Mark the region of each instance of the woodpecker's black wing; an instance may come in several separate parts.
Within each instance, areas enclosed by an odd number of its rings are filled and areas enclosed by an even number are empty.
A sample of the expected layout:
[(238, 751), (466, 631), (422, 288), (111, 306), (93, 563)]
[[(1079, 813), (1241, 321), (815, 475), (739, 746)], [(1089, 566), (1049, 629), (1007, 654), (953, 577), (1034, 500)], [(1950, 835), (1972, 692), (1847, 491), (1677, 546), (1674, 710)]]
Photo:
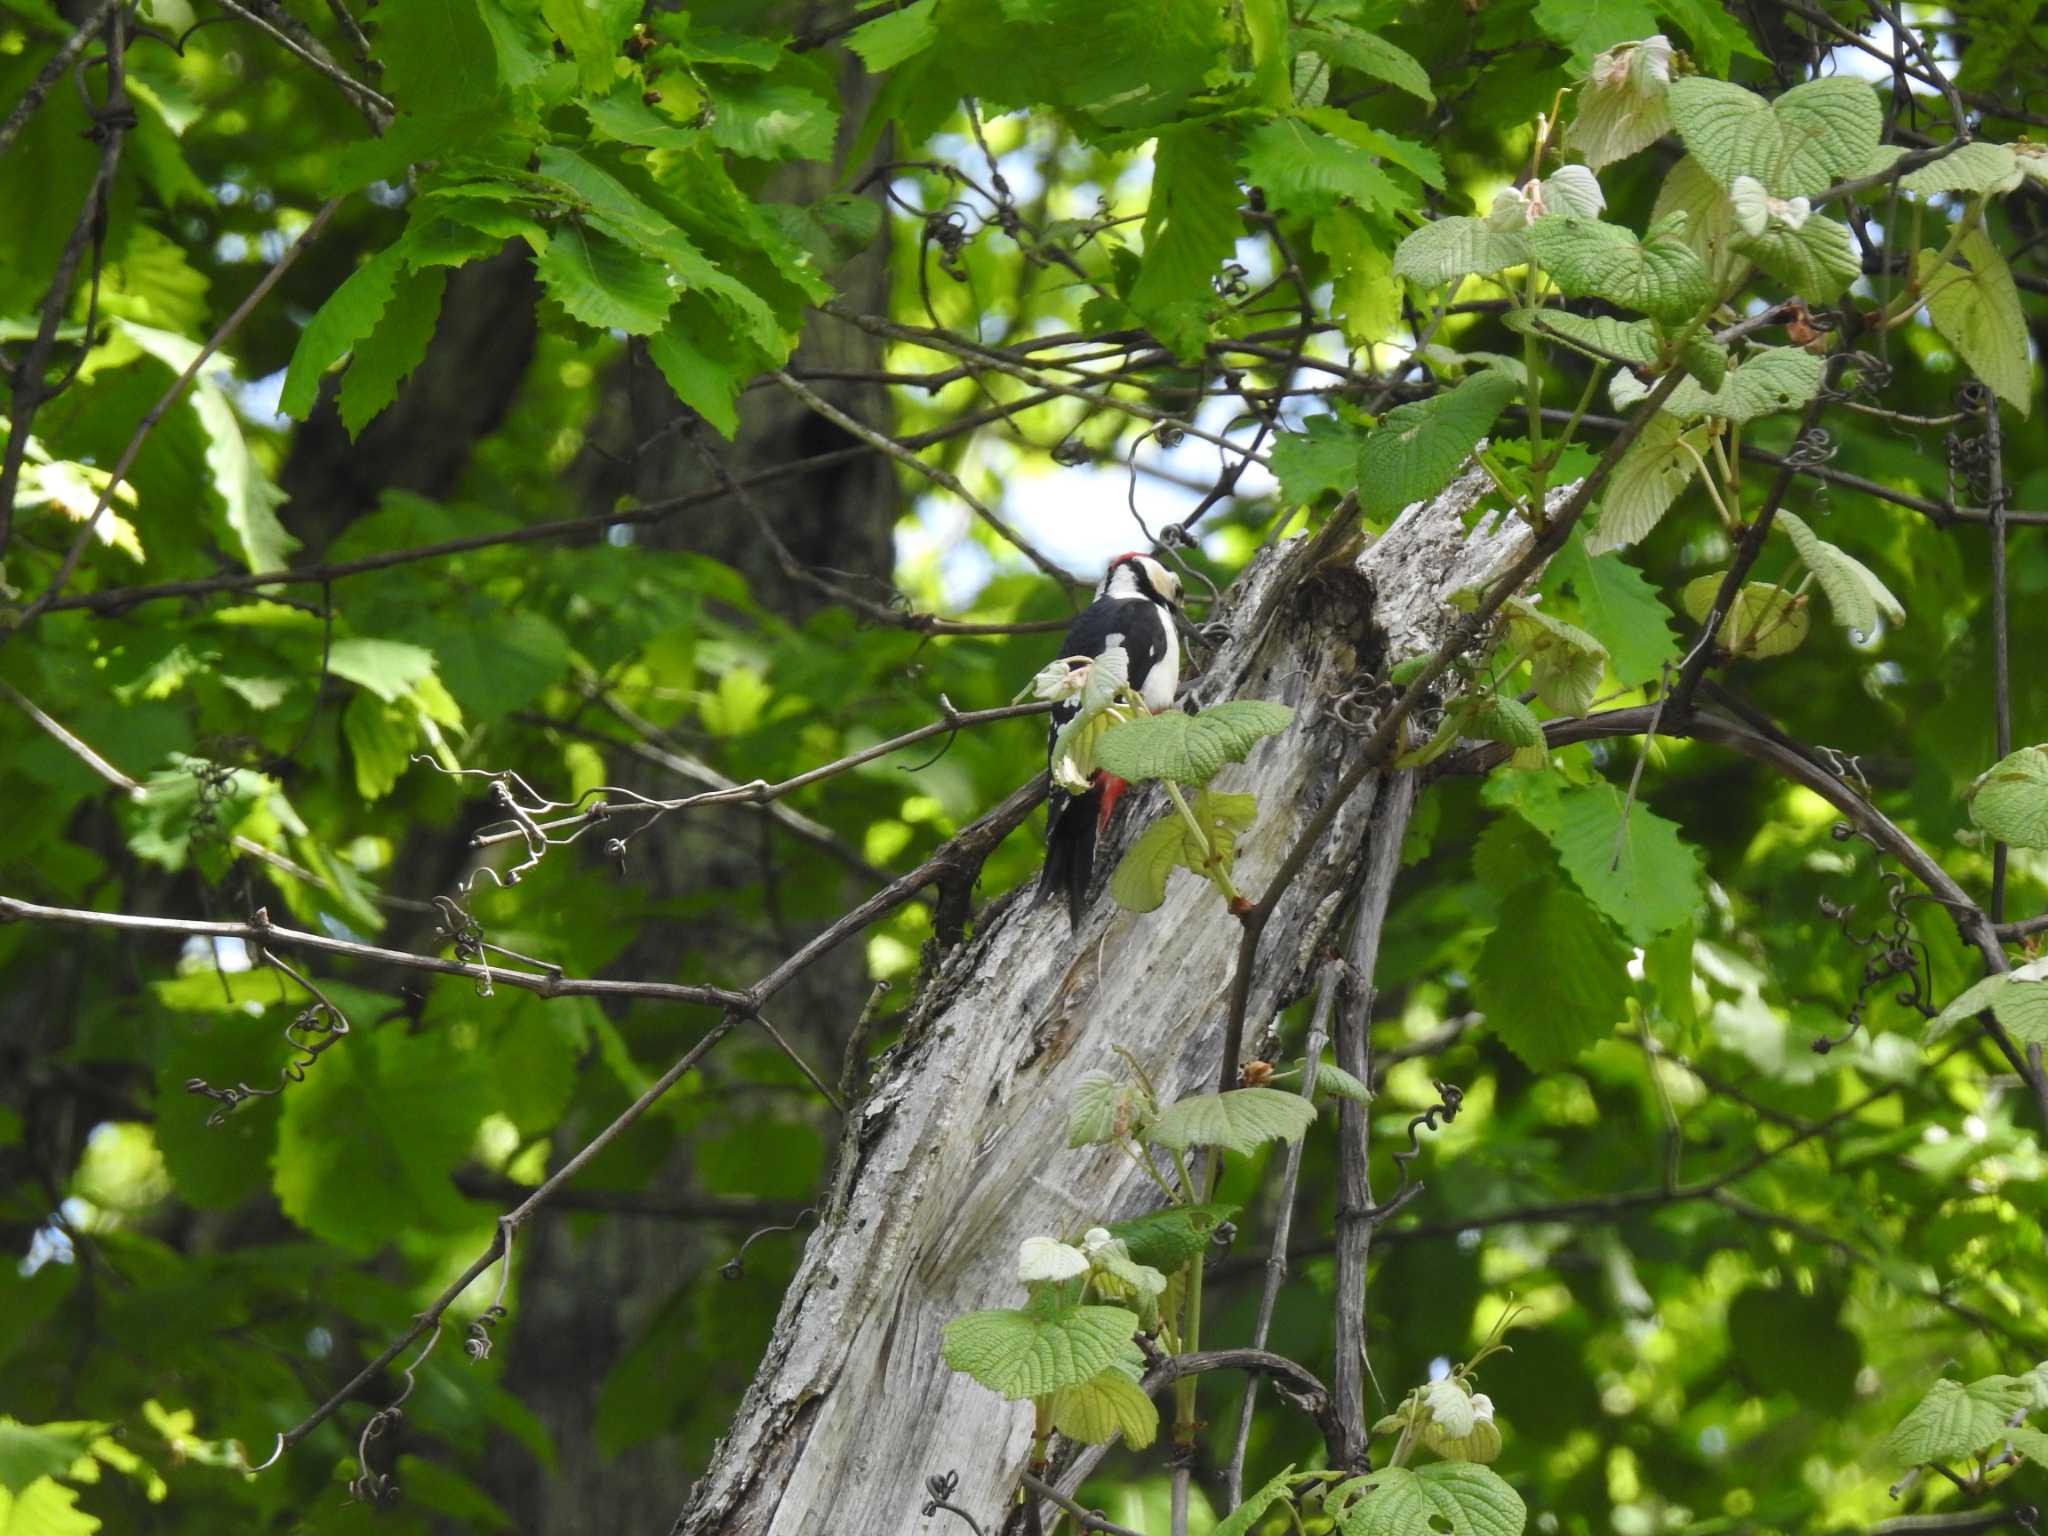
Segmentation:
[[(1166, 653), (1166, 625), (1173, 622), (1162, 606), (1144, 598), (1100, 598), (1075, 619), (1062, 644), (1060, 655), (1070, 658), (1097, 657), (1114, 644), (1126, 651), (1130, 686), (1141, 689), (1147, 675)], [(1095, 787), (1076, 797), (1054, 784), (1048, 791), (1047, 855), (1036, 897), (1040, 903), (1056, 891), (1065, 892), (1071, 925), (1077, 927), (1085, 904), (1104, 797), (1100, 772)], [(1061, 699), (1051, 712), (1047, 754), (1048, 769), (1060, 730), (1080, 712), (1078, 699)]]

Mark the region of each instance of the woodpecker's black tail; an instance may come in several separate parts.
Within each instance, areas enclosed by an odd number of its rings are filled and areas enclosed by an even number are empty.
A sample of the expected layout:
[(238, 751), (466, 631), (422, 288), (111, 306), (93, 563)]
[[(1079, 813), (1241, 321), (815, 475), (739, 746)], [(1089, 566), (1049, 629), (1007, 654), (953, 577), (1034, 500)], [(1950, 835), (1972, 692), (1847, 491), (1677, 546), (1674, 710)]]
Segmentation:
[(1041, 903), (1055, 892), (1065, 892), (1071, 928), (1077, 928), (1083, 911), (1092, 870), (1102, 789), (1098, 787), (1081, 796), (1072, 796), (1056, 788), (1048, 796), (1047, 854), (1035, 901)]

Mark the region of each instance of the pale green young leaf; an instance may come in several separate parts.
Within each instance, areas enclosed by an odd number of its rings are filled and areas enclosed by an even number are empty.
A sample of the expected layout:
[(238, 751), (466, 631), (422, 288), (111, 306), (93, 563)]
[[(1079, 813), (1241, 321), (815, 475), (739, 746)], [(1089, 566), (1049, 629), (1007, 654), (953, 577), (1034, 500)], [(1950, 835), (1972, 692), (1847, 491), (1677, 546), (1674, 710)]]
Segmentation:
[(1462, 216), (1435, 219), (1404, 238), (1395, 250), (1393, 275), (1433, 288), (1466, 276), (1490, 274), (1526, 264), (1530, 256), (1528, 241), (1522, 232), (1494, 230), (1484, 219)]
[(1668, 411), (1655, 415), (1617, 464), (1603, 496), (1598, 526), (1587, 538), (1587, 553), (1594, 556), (1637, 542), (1651, 532), (1697, 473), (1704, 440), (1703, 429), (1686, 430)]
[(1862, 637), (1875, 632), (1880, 615), (1894, 625), (1904, 622), (1905, 608), (1874, 573), (1846, 552), (1820, 538), (1801, 517), (1781, 508), (1775, 521), (1789, 534), (1802, 560), (1822, 586), (1838, 622)]
[[(1666, 400), (1664, 412), (1679, 418), (1710, 416), (1741, 422), (1803, 406), (1820, 390), (1823, 374), (1823, 360), (1799, 347), (1772, 347), (1755, 351), (1728, 369), (1719, 387), (1711, 389), (1691, 377), (1680, 383)], [(1628, 409), (1647, 395), (1650, 389), (1632, 374), (1616, 374), (1609, 395), (1619, 409)], [(1695, 440), (1694, 447), (1702, 450), (1705, 443)]]
[(1241, 762), (1259, 741), (1284, 730), (1294, 715), (1289, 707), (1256, 700), (1222, 702), (1192, 717), (1176, 709), (1123, 722), (1105, 733), (1094, 752), (1097, 765), (1133, 783), (1166, 778), (1182, 784), (1203, 785), (1227, 763)]
[(1999, 1441), (2011, 1416), (2030, 1406), (2031, 1392), (2025, 1380), (1997, 1374), (1967, 1384), (1947, 1379), (1937, 1381), (1885, 1440), (1885, 1451), (1894, 1462), (1903, 1465), (1967, 1458)]
[(1352, 346), (1368, 346), (1387, 338), (1399, 321), (1402, 287), (1394, 281), (1393, 257), (1358, 210), (1341, 206), (1316, 217), (1311, 232), (1312, 247), (1329, 262), (1332, 287), (1331, 308)]
[(1332, 64), (1390, 84), (1432, 107), (1436, 102), (1426, 68), (1410, 54), (1373, 33), (1333, 17), (1319, 20), (1305, 30), (1311, 46)]
[(2022, 848), (2048, 848), (2048, 744), (2020, 748), (1999, 761), (1977, 779), (1968, 792), (1969, 815), (1974, 824), (1998, 840)]
[(1124, 1243), (1134, 1261), (1170, 1275), (1184, 1267), (1190, 1259), (1210, 1247), (1219, 1227), (1237, 1213), (1239, 1206), (1226, 1203), (1209, 1203), (1190, 1206), (1168, 1206), (1152, 1213), (1108, 1224), (1108, 1233)]
[(1636, 365), (1647, 365), (1658, 361), (1659, 344), (1654, 325), (1644, 320), (1628, 321), (1605, 315), (1582, 316), (1560, 309), (1514, 309), (1502, 318), (1511, 330), (1544, 337), (1589, 356)]
[[(1807, 599), (1768, 582), (1748, 582), (1739, 590), (1724, 617), (1716, 643), (1734, 656), (1762, 659), (1785, 654), (1797, 649), (1809, 634), (1811, 619)], [(1681, 606), (1695, 619), (1704, 620), (1711, 611), (1725, 573), (1712, 573), (1695, 579), (1681, 592)]]
[(2023, 418), (2031, 413), (2032, 369), (2028, 351), (2028, 327), (2011, 273), (2002, 254), (1980, 227), (1964, 237), (1955, 261), (1936, 270), (1936, 252), (1923, 251), (1916, 263), (1916, 275), (1927, 300), (1928, 315), (1935, 329), (1955, 347), (1964, 362), (2000, 399), (2013, 406)]
[(1652, 224), (1660, 223), (1675, 213), (1685, 215), (1683, 240), (1705, 264), (1716, 292), (1726, 291), (1741, 259), (1731, 244), (1736, 233), (1731, 197), (1692, 155), (1680, 159), (1661, 180), (1652, 210)]
[(1472, 451), (1517, 392), (1514, 382), (1498, 372), (1479, 373), (1433, 398), (1400, 406), (1386, 415), (1360, 450), (1358, 477), (1361, 504), (1369, 517), (1385, 517), (1441, 491), (1458, 473)]
[(1903, 190), (1926, 196), (1945, 193), (1996, 194), (2014, 189), (2023, 179), (2019, 161), (2011, 146), (1975, 140), (1899, 178), (1898, 185)]
[(1583, 715), (1595, 698), (1609, 662), (1606, 648), (1597, 638), (1577, 626), (1558, 619), (1529, 600), (1515, 598), (1506, 607), (1511, 646), (1530, 657), (1533, 686), (1544, 703), (1561, 714)]
[(1166, 1107), (1148, 1131), (1148, 1140), (1172, 1151), (1184, 1151), (1193, 1146), (1216, 1146), (1246, 1156), (1268, 1141), (1294, 1142), (1316, 1121), (1315, 1106), (1300, 1095), (1269, 1088), (1254, 1087), (1188, 1097)]
[(947, 1364), (1011, 1400), (1038, 1397), (1082, 1383), (1117, 1363), (1140, 1323), (1137, 1315), (1121, 1307), (1071, 1306), (1028, 1310), (994, 1309), (966, 1314), (947, 1323), (943, 1333), (943, 1356)]
[(1756, 266), (1801, 297), (1815, 303), (1828, 303), (1840, 297), (1861, 274), (1861, 260), (1846, 224), (1815, 213), (1797, 227), (1774, 226), (1761, 235), (1732, 234), (1729, 244), (1731, 251), (1748, 257)]
[(1120, 1437), (1130, 1450), (1144, 1450), (1157, 1436), (1159, 1412), (1132, 1374), (1121, 1366), (1112, 1366), (1079, 1384), (1058, 1390), (1052, 1396), (1051, 1417), (1055, 1429), (1062, 1435), (1081, 1444), (1106, 1444)]
[(865, 23), (848, 35), (846, 42), (872, 73), (886, 71), (925, 51), (937, 38), (936, 12), (937, 0), (915, 0), (910, 4)]
[(397, 279), (390, 301), (370, 334), (355, 345), (352, 360), (340, 384), (337, 403), (341, 419), (352, 440), (358, 436), (366, 424), (394, 400), (400, 386), (424, 358), (438, 318), (447, 275), (446, 268), (437, 265), (406, 272)]
[(678, 294), (659, 265), (596, 229), (570, 221), (556, 227), (535, 267), (547, 291), (573, 317), (600, 330), (616, 328), (637, 336), (659, 331)]
[(2035, 961), (2008, 972), (1987, 977), (1967, 989), (1929, 1021), (1922, 1039), (1929, 1044), (1962, 1021), (1973, 1018), (1988, 1008), (2014, 1039), (2027, 1044), (2048, 1044), (2048, 962)]
[(433, 675), (435, 668), (433, 653), (415, 644), (381, 639), (351, 637), (335, 641), (328, 653), (328, 672), (363, 687), (386, 702), (396, 702), (406, 697), (421, 681)]
[(1128, 688), (1128, 652), (1120, 645), (1112, 645), (1088, 663), (1088, 677), (1080, 694), (1080, 709), (1055, 735), (1050, 755), (1054, 782), (1071, 793), (1086, 793), (1096, 765), (1095, 750), (1109, 727), (1123, 717), (1123, 707), (1116, 702)]
[(1104, 1143), (1140, 1131), (1153, 1112), (1153, 1104), (1141, 1084), (1114, 1072), (1098, 1069), (1085, 1073), (1075, 1087), (1069, 1106), (1069, 1147)]
[(1643, 150), (1671, 130), (1668, 96), (1673, 51), (1667, 37), (1636, 31), (1634, 39), (1612, 49), (1594, 61), (1587, 81), (1578, 93), (1576, 115), (1566, 134), (1566, 147), (1580, 154), (1594, 170)]
[(314, 405), (322, 375), (374, 328), (391, 296), (402, 262), (402, 249), (394, 245), (378, 252), (358, 267), (335, 290), (307, 324), (294, 349), (279, 399), (279, 411), (302, 421)]
[(1212, 1529), (1210, 1536), (1248, 1536), (1270, 1509), (1287, 1498), (1294, 1467), (1291, 1463), (1279, 1473), (1251, 1494)]
[(1472, 697), (1462, 725), (1462, 734), (1472, 738), (1499, 742), (1514, 748), (1542, 747), (1545, 739), (1540, 720), (1518, 699), (1502, 692)]
[[(1563, 1064), (1608, 1035), (1627, 1013), (1629, 949), (1576, 888), (1552, 878), (1528, 881), (1512, 891), (1503, 904), (1496, 929), (1483, 945), (1473, 976), (1474, 993), (1490, 1029), (1532, 1070), (1541, 1071)], [(1531, 944), (1530, 935), (1543, 935), (1543, 942)]]
[(1879, 144), (1884, 121), (1875, 90), (1867, 82), (1846, 74), (1807, 81), (1770, 101), (1742, 87), (1697, 75), (1673, 81), (1669, 91), (1671, 115), (1686, 148), (1725, 190), (1738, 176), (1749, 175), (1778, 197), (1818, 196), (1835, 180), (1857, 174)]
[(1367, 1085), (1354, 1075), (1330, 1062), (1324, 1061), (1316, 1064), (1316, 1093), (1346, 1099), (1359, 1104), (1370, 1104), (1374, 1097)]
[(1109, 893), (1118, 906), (1133, 913), (1151, 913), (1163, 904), (1169, 876), (1175, 867), (1187, 867), (1189, 854), (1187, 830), (1176, 814), (1160, 818), (1146, 828), (1124, 853), (1111, 877)]
[(1562, 292), (1574, 297), (1595, 297), (1675, 324), (1687, 320), (1713, 297), (1713, 290), (1706, 267), (1684, 239), (1683, 220), (1675, 217), (1652, 227), (1644, 239), (1622, 226), (1565, 214), (1546, 214), (1529, 227), (1528, 238), (1535, 257)]
[(1357, 1480), (1372, 1489), (1371, 1495), (1348, 1503), (1341, 1526), (1343, 1536), (1520, 1536), (1526, 1523), (1526, 1506), (1510, 1485), (1486, 1467), (1470, 1462), (1434, 1462), (1417, 1469), (1388, 1467)]
[(88, 1451), (90, 1443), (107, 1428), (98, 1424), (29, 1425), (0, 1414), (0, 1489), (16, 1495), (40, 1478), (61, 1476)]

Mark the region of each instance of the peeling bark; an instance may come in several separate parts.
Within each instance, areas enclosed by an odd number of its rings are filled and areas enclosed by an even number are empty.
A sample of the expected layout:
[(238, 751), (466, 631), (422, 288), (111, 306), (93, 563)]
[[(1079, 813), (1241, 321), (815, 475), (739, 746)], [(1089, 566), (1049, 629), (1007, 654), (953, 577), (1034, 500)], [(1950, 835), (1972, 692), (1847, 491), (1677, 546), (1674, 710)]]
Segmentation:
[[(1081, 1074), (1110, 1063), (1112, 1045), (1131, 1051), (1168, 1101), (1213, 1082), (1237, 924), (1205, 883), (1177, 874), (1158, 912), (1124, 914), (1099, 891), (1078, 933), (1068, 936), (1063, 912), (1012, 896), (994, 904), (978, 935), (946, 957), (912, 1010), (905, 1034), (850, 1117), (833, 1185), (754, 1382), (728, 1435), (673, 1528), (674, 1536), (916, 1530), (927, 1474), (958, 1472), (955, 1502), (998, 1524), (1028, 1452), (1032, 1413), (946, 1368), (939, 1349), (944, 1323), (965, 1311), (1016, 1303), (1015, 1257), (1019, 1241), (1136, 1213), (1157, 1203), (1151, 1184), (1114, 1148), (1065, 1149), (1066, 1104)], [(1259, 891), (1344, 771), (1353, 740), (1336, 704), (1391, 662), (1437, 643), (1450, 625), (1446, 597), (1503, 569), (1527, 544), (1527, 528), (1502, 518), (1465, 529), (1488, 484), (1476, 471), (1404, 517), (1353, 561), (1306, 537), (1260, 557), (1234, 590), (1226, 618), (1233, 632), (1193, 691), (1199, 704), (1250, 696), (1293, 705), (1295, 724), (1217, 777), (1218, 789), (1258, 793), (1260, 821), (1238, 846), (1237, 883)], [(1344, 807), (1276, 911), (1251, 995), (1251, 1034), (1302, 992), (1343, 897), (1357, 882), (1376, 798), (1373, 783)], [(1097, 863), (1103, 872), (1166, 802), (1154, 790), (1120, 821)]]

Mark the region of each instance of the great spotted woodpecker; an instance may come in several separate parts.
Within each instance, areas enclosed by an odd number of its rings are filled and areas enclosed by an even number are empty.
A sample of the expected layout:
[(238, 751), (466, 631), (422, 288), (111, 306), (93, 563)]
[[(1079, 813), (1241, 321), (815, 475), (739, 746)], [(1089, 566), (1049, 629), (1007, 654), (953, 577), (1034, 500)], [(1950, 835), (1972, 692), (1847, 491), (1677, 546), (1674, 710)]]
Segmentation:
[[(1093, 658), (1116, 646), (1127, 653), (1129, 685), (1155, 714), (1172, 706), (1180, 675), (1180, 646), (1175, 617), (1184, 597), (1179, 579), (1156, 559), (1128, 552), (1112, 561), (1099, 587), (1097, 597), (1067, 632), (1060, 655), (1066, 658)], [(1097, 769), (1090, 790), (1074, 796), (1055, 783), (1048, 793), (1047, 855), (1036, 898), (1040, 903), (1055, 892), (1065, 892), (1071, 925), (1078, 926), (1092, 870), (1095, 843), (1127, 785), (1124, 780)], [(1048, 767), (1060, 729), (1080, 711), (1080, 701), (1070, 696), (1059, 701), (1052, 712), (1048, 748)]]

